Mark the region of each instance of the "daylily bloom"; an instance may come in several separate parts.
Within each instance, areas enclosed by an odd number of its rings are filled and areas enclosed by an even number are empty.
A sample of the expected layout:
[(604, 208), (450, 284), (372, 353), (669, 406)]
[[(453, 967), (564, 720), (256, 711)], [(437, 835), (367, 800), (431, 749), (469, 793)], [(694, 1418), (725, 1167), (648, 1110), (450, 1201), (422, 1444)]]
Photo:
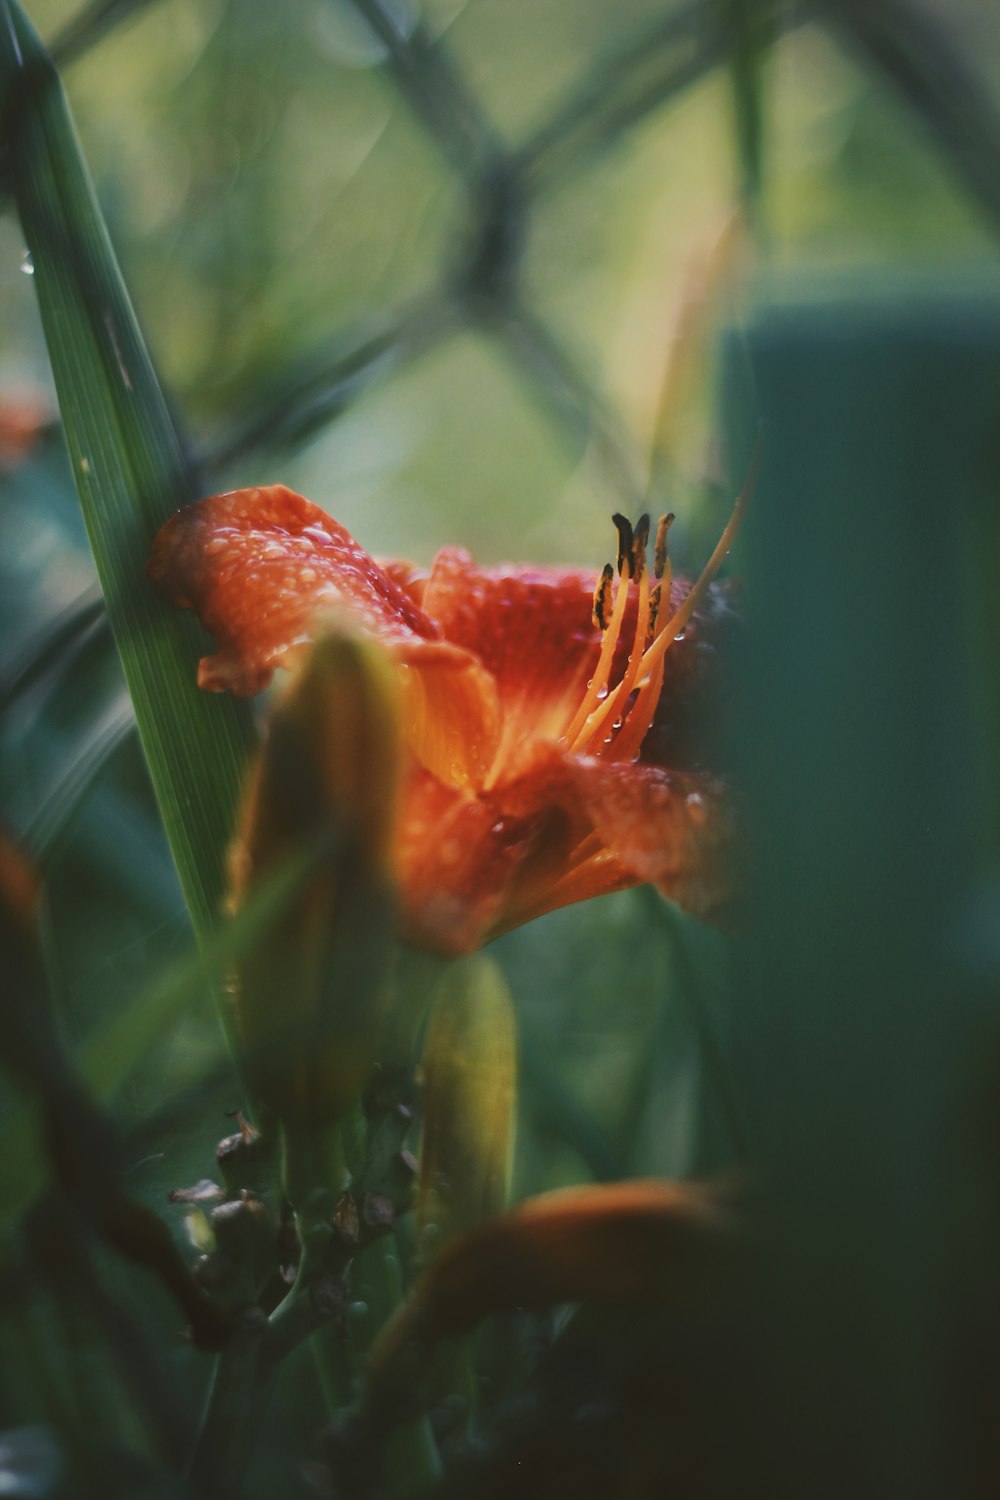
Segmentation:
[(666, 516), (659, 526), (652, 570), (647, 566), (648, 517), (633, 528), (620, 516), (617, 568), (608, 563), (598, 580), (583, 570), (515, 565), (479, 568), (465, 551), (447, 547), (427, 572), (402, 561), (378, 563), (319, 507), (281, 485), (216, 495), (176, 513), (156, 537), (148, 573), (169, 602), (195, 611), (218, 645), (198, 666), (201, 687), (246, 696), (263, 690), (277, 666), (291, 666), (332, 613), (380, 641), (397, 667), (410, 757), (396, 829), (395, 860), (402, 897), (402, 937), (445, 955), (470, 951), (512, 927), (563, 905), (651, 880), (691, 912), (712, 918), (726, 902), (733, 817), (727, 785), (684, 742), (684, 713), (715, 674), (717, 640), (732, 612), (727, 585), (709, 583), (731, 544), (742, 501), (696, 586), (671, 576)]

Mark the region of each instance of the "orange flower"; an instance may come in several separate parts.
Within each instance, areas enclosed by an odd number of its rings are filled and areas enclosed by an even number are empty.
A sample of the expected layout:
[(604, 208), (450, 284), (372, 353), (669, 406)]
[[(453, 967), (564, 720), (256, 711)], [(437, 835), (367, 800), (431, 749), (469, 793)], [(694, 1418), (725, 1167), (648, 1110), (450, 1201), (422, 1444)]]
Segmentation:
[(374, 561), (345, 530), (312, 503), (280, 485), (214, 496), (176, 513), (156, 537), (148, 573), (170, 603), (196, 612), (219, 646), (198, 665), (201, 687), (248, 696), (266, 687), (277, 665), (290, 666), (311, 639), (317, 619), (338, 613), (382, 643), (397, 666), (410, 759), (394, 851), (402, 894), (402, 936), (419, 946), (450, 955), (470, 951), (516, 925), (562, 905), (648, 881), (698, 915), (712, 917), (726, 901), (733, 818), (727, 786), (683, 745), (684, 712), (713, 674), (717, 637), (731, 611), (727, 586), (709, 583), (733, 540), (742, 500), (697, 585), (671, 578), (666, 539), (670, 516), (660, 522), (652, 573), (647, 565), (648, 517), (633, 528), (620, 516), (618, 568), (607, 565), (598, 582), (581, 570), (508, 566), (480, 569), (464, 550), (445, 548), (427, 573), (407, 563)]

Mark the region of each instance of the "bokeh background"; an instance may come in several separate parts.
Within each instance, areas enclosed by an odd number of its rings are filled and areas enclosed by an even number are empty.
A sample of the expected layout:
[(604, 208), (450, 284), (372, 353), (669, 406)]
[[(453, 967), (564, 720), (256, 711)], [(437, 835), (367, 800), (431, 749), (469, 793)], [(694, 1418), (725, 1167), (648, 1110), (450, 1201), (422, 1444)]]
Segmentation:
[[(859, 1378), (851, 1441), (833, 1441), (817, 1495), (851, 1454), (881, 1493), (932, 1494), (992, 1390), (966, 1337), (996, 1300), (979, 1259), (995, 1227), (993, 1125), (984, 1124), (996, 1049), (996, 609), (993, 603), (1000, 369), (1000, 9), (976, 2), (785, 5), (575, 0), (300, 0), (164, 0), (87, 6), (36, 0), (30, 13), (58, 63), (126, 282), (206, 491), (279, 479), (320, 502), (373, 552), (430, 561), (439, 545), (461, 542), (483, 562), (526, 558), (599, 567), (609, 552), (611, 510), (676, 509), (676, 563), (694, 572), (716, 539), (763, 430), (761, 493), (733, 567), (747, 576), (756, 635), (735, 715), (758, 820), (756, 936), (735, 963), (730, 943), (640, 891), (552, 915), (496, 945), (520, 1014), (522, 1065), (516, 1195), (570, 1181), (773, 1166), (789, 1262), (808, 1267), (775, 1323), (786, 1330), (818, 1299), (828, 1387), (809, 1386), (797, 1432), (803, 1464), (816, 1454), (845, 1384)], [(0, 474), (0, 590), (3, 818), (49, 873), (48, 962), (71, 1044), (92, 1047), (191, 938), (106, 627), (64, 451), (23, 236), (13, 210), (0, 217), (0, 407), (37, 431), (22, 453), (10, 438)], [(168, 1189), (203, 1177), (239, 1098), (207, 999), (165, 1017), (153, 1055), (137, 1065), (123, 1043), (115, 1110), (131, 1148), (130, 1190), (162, 1211)], [(93, 1421), (109, 1466), (137, 1465), (122, 1494), (161, 1493), (138, 1457), (121, 1364), (103, 1346), (100, 1318), (41, 1293), (7, 1321), (2, 1396), (12, 1423), (45, 1434)], [(2, 1102), (8, 1234), (14, 1235), (46, 1171), (14, 1089)], [(320, 1420), (306, 1375), (273, 1412), (255, 1481), (262, 1496), (288, 1484), (290, 1439)], [(838, 1337), (872, 1327), (873, 1307), (886, 1315), (878, 1372), (859, 1377)], [(977, 1399), (898, 1374), (941, 1361), (940, 1326)], [(140, 1277), (114, 1270), (122, 1305), (169, 1330), (172, 1315)], [(205, 1371), (190, 1350), (155, 1353), (196, 1410)], [(786, 1411), (799, 1347), (779, 1332), (770, 1397)], [(956, 1315), (927, 1262), (968, 1272), (976, 1296)], [(844, 890), (887, 849), (861, 921)], [(968, 1487), (997, 1468), (971, 1441), (959, 1467)], [(947, 936), (925, 964), (913, 958), (916, 928)], [(916, 1434), (942, 1408), (931, 1467)], [(961, 1254), (941, 1222), (967, 1215)], [(907, 1259), (931, 1219), (935, 1248)], [(828, 1174), (830, 1195), (797, 1193)]]

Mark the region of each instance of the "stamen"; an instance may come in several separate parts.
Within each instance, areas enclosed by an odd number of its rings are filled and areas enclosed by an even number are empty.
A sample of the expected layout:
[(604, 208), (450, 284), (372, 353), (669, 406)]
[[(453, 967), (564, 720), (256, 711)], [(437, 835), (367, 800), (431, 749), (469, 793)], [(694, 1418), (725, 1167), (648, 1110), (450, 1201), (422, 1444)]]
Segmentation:
[[(632, 648), (625, 674), (614, 696), (625, 703), (634, 686), (643, 660), (649, 623), (650, 601), (650, 583), (645, 553), (649, 532), (649, 516), (644, 514), (635, 527), (631, 559), (633, 575), (638, 577), (639, 591), (637, 614)], [(575, 740), (570, 739), (570, 748), (575, 751), (583, 751), (594, 734), (589, 720), (585, 719)]]
[[(591, 714), (574, 746), (577, 750), (591, 743), (611, 715), (622, 717), (639, 668), (646, 674), (646, 680), (620, 734), (604, 752), (607, 759), (624, 758), (625, 753), (636, 754), (652, 721), (662, 687), (664, 658), (670, 647), (686, 626), (730, 549), (741, 524), (752, 489), (757, 465), (756, 453), (745, 485), (736, 501), (730, 518), (709, 560), (698, 579), (674, 614), (664, 622), (665, 609), (661, 610), (654, 641), (646, 650), (635, 673), (630, 669), (621, 683)], [(665, 574), (661, 587), (670, 583)]]
[(613, 513), (612, 520), (618, 531), (619, 544), (618, 548), (617, 571), (622, 576), (623, 566), (626, 560), (631, 560), (633, 549), (634, 539), (633, 528), (627, 518), (619, 513)]
[(648, 514), (643, 514), (639, 519), (634, 529), (630, 557), (632, 579), (640, 582), (646, 571), (646, 551), (648, 544), (650, 525), (650, 519)]
[[(627, 602), (631, 577), (631, 552), (633, 541), (632, 527), (624, 517), (616, 514), (613, 518), (619, 534), (619, 569), (622, 573), (612, 613), (603, 635), (600, 655), (586, 693), (562, 738), (570, 744), (606, 690)], [(595, 620), (597, 608), (597, 596), (604, 586), (610, 568), (607, 586), (609, 594), (614, 573), (610, 565), (606, 565), (595, 595)], [(603, 611), (606, 617), (607, 596), (602, 599)]]
[(657, 530), (654, 552), (654, 572), (657, 579), (662, 579), (669, 562), (668, 532), (675, 520), (675, 513), (668, 513), (660, 517)]
[(603, 632), (608, 627), (614, 575), (614, 567), (609, 563), (604, 566), (594, 594), (592, 616), (594, 624)]
[(650, 594), (649, 620), (647, 628), (647, 637), (650, 641), (655, 638), (657, 622), (660, 616), (660, 608), (662, 592), (662, 585), (658, 582)]
[[(607, 759), (629, 761), (638, 754), (653, 719), (662, 689), (666, 660), (661, 658), (642, 683), (622, 728), (607, 751)], [(660, 581), (654, 591), (651, 603), (650, 636), (654, 642), (668, 621), (672, 580), (672, 566), (669, 552), (668, 533), (675, 519), (673, 512), (660, 517), (654, 551), (654, 571)]]

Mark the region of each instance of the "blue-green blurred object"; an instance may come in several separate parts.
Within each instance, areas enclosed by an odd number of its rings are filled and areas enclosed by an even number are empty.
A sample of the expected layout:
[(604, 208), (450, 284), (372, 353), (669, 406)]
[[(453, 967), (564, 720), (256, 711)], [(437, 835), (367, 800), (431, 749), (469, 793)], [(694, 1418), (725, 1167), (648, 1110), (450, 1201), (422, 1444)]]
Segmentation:
[(734, 1027), (768, 1255), (749, 1302), (738, 1390), (733, 1390), (731, 1459), (742, 1493), (792, 1497), (995, 1494), (1000, 1460), (989, 1448), (1000, 1323), (996, 1255), (1000, 1225), (1000, 967), (997, 963), (997, 627), (995, 566), (1000, 475), (1000, 303), (941, 291), (833, 296), (762, 304), (728, 352), (729, 433), (735, 457), (748, 446), (751, 409), (762, 421), (764, 460), (743, 542), (749, 639), (741, 717), (749, 808), (750, 888)]

